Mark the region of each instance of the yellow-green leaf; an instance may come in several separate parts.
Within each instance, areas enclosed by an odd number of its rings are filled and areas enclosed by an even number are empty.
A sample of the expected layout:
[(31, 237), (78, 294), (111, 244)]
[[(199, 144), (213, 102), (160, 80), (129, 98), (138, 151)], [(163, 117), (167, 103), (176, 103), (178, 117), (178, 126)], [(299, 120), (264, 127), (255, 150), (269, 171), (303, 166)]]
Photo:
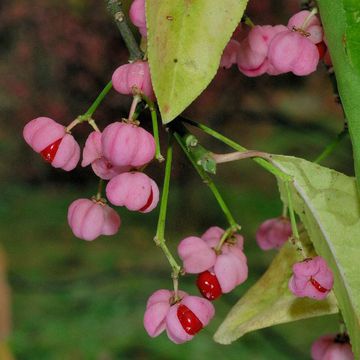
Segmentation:
[(146, 13), (148, 28), (148, 55), (153, 85), (158, 102), (162, 117), (163, 123), (168, 123), (176, 117), (196, 99), (207, 86), (216, 74), (223, 51), (233, 32), (240, 21), (248, 0), (146, 0)]
[(338, 312), (335, 298), (332, 293), (325, 301), (318, 301), (306, 298), (296, 298), (288, 289), (288, 282), (291, 276), (292, 269), (292, 265), (298, 261), (296, 251), (293, 246), (287, 243), (282, 248), (266, 272), (260, 279), (239, 301), (232, 309), (218, 329), (214, 336), (215, 341), (224, 344), (228, 344), (247, 333), (259, 329), (274, 325), (298, 320)]
[[(334, 291), (351, 339), (352, 347), (356, 358), (360, 358), (360, 221), (360, 204), (355, 179), (338, 172), (299, 158), (282, 156), (273, 156), (274, 164), (282, 171), (293, 177), (291, 188), (294, 208), (306, 229), (317, 253), (325, 258), (334, 273)], [(287, 204), (287, 195), (280, 179), (279, 182), (283, 202)]]

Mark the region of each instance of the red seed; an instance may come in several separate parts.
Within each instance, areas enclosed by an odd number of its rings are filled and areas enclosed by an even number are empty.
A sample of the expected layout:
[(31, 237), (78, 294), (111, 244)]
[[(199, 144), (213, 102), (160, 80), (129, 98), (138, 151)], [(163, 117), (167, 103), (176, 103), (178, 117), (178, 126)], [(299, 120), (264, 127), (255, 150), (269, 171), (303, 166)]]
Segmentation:
[(324, 56), (326, 52), (327, 48), (326, 44), (323, 42), (319, 42), (321, 43), (316, 44), (319, 54), (319, 58), (320, 60), (323, 59)]
[(312, 277), (310, 278), (310, 282), (315, 288), (315, 289), (322, 293), (325, 293), (329, 291), (329, 290), (323, 287)]
[(216, 275), (208, 271), (206, 271), (198, 275), (196, 284), (202, 296), (209, 300), (214, 300), (222, 295), (222, 291)]
[(187, 306), (180, 304), (177, 310), (177, 315), (180, 322), (182, 326), (186, 333), (190, 335), (194, 335), (200, 331), (203, 327), (203, 325), (199, 319), (197, 317)]
[(51, 144), (41, 151), (40, 153), (43, 159), (47, 162), (51, 163), (54, 159), (58, 150), (60, 144), (62, 140), (62, 137)]
[(153, 192), (151, 189), (151, 192), (147, 201), (145, 205), (139, 210), (140, 212), (144, 211), (149, 208), (153, 201)]

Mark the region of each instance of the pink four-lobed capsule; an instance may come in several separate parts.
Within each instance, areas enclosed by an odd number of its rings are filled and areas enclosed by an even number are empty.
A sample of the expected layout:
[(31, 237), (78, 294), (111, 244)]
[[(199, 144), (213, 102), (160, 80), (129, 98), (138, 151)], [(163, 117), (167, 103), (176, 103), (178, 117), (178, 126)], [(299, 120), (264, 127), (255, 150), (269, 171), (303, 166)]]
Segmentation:
[(91, 241), (102, 235), (114, 235), (119, 229), (121, 222), (119, 215), (111, 208), (103, 202), (89, 199), (77, 199), (69, 205), (68, 214), (68, 222), (75, 236), (84, 240)]
[(101, 149), (103, 155), (112, 165), (122, 167), (127, 166), (136, 168), (144, 166), (154, 158), (155, 154), (155, 141), (153, 135), (144, 129), (136, 125), (123, 122), (114, 122), (106, 127), (103, 131)]
[(28, 122), (23, 130), (23, 136), (28, 145), (36, 152), (41, 154), (41, 156), (55, 168), (61, 168), (66, 171), (70, 171), (74, 169), (78, 163), (80, 158), (80, 147), (72, 135), (66, 132), (66, 128), (52, 119), (47, 117), (39, 117)]
[(214, 306), (208, 300), (195, 296), (191, 296), (181, 290), (178, 293), (179, 300), (174, 301), (174, 292), (169, 290), (161, 289), (153, 293), (148, 300), (144, 317), (144, 326), (149, 336), (154, 337), (158, 336), (165, 330), (170, 340), (177, 344), (181, 344), (190, 340), (203, 328), (207, 326), (215, 314)]
[(126, 172), (118, 175), (110, 180), (106, 188), (106, 194), (108, 199), (113, 205), (126, 207), (129, 211), (138, 211), (143, 213), (147, 213), (153, 210), (157, 206), (159, 199), (159, 189), (154, 181), (144, 173), (132, 171), (134, 172)]
[(152, 85), (150, 71), (148, 62), (144, 61), (135, 61), (137, 62), (122, 65), (118, 67), (115, 71), (112, 76), (112, 81), (114, 89), (118, 92), (124, 95), (130, 95), (139, 92), (143, 93), (153, 101), (155, 97)]
[(232, 243), (226, 242), (218, 253), (215, 249), (225, 230), (215, 226), (208, 229), (201, 237), (191, 236), (184, 239), (178, 244), (178, 253), (183, 262), (183, 267), (186, 273), (199, 274), (208, 271), (216, 276), (223, 294), (231, 291), (246, 280), (248, 275), (247, 259), (243, 251), (243, 236), (235, 234)]
[(296, 297), (308, 297), (317, 300), (324, 300), (332, 289), (334, 281), (333, 273), (323, 258), (319, 256), (293, 264), (293, 274), (289, 281), (289, 289)]

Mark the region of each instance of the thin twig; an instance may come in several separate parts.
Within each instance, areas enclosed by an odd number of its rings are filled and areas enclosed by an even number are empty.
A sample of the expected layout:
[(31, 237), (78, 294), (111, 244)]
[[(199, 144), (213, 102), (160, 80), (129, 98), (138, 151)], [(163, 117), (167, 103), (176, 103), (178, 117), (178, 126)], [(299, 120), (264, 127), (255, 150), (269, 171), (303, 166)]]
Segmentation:
[(143, 53), (140, 49), (130, 28), (125, 14), (122, 6), (122, 2), (118, 0), (106, 0), (108, 12), (112, 15), (119, 30), (127, 48), (128, 48), (130, 56), (129, 55), (129, 60), (132, 61), (138, 60), (143, 58)]
[(321, 162), (329, 156), (336, 148), (341, 142), (343, 139), (348, 134), (348, 130), (347, 127), (345, 127), (342, 132), (340, 132), (334, 140), (326, 146), (326, 147), (322, 152), (314, 161), (314, 163), (319, 163)]
[(215, 163), (223, 163), (235, 161), (244, 159), (257, 157), (259, 158), (263, 158), (267, 160), (271, 160), (271, 155), (267, 153), (254, 150), (247, 150), (249, 151), (239, 152), (234, 152), (225, 154), (221, 154), (211, 153), (212, 158), (217, 162)]

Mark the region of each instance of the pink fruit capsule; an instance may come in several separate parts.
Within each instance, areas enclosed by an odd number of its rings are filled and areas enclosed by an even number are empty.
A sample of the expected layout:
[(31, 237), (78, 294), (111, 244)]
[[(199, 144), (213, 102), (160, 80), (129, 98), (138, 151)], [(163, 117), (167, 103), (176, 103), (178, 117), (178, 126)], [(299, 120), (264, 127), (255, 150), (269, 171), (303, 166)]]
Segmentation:
[(258, 76), (270, 71), (270, 75), (277, 75), (273, 68), (269, 69), (268, 56), (268, 48), (274, 36), (279, 33), (287, 29), (285, 26), (281, 25), (272, 26), (268, 25), (263, 26), (256, 26), (251, 29), (248, 35), (240, 44), (237, 55), (237, 64), (240, 71), (247, 76), (253, 77)]
[(145, 0), (134, 0), (131, 5), (129, 12), (129, 15), (130, 19), (135, 26), (138, 27), (139, 31), (140, 32), (142, 36), (146, 37), (147, 35), (146, 18), (145, 13)]
[[(217, 226), (213, 226), (208, 229), (201, 235), (201, 239), (205, 241), (208, 245), (208, 246), (213, 248), (216, 247), (222, 236), (225, 232), (225, 230)], [(235, 233), (232, 237), (232, 244), (236, 247), (237, 247), (241, 250), (243, 250), (244, 244), (244, 239), (242, 235)]]
[(220, 67), (227, 69), (228, 69), (234, 64), (236, 64), (237, 60), (237, 54), (240, 47), (240, 43), (238, 41), (231, 39), (225, 48), (221, 58), (220, 65)]
[(179, 243), (178, 248), (178, 252), (179, 256), (183, 262), (183, 267), (186, 273), (191, 273), (196, 274), (201, 273), (213, 267), (216, 261), (217, 256), (214, 250), (202, 239), (194, 236), (191, 236), (184, 239)]
[(218, 255), (216, 262), (214, 266), (213, 271), (217, 278), (223, 293), (227, 293), (231, 292), (234, 288), (241, 284), (245, 282), (248, 276), (248, 272), (247, 259), (244, 253), (238, 248), (232, 245), (224, 245), (222, 249), (222, 254)]
[(316, 45), (308, 39), (308, 38), (297, 31), (286, 30), (276, 35), (272, 40), (269, 47), (268, 55), (269, 63), (280, 73), (292, 72), (296, 75), (301, 76), (309, 75), (316, 70), (319, 59), (319, 53)]
[(35, 151), (41, 154), (45, 161), (49, 162), (54, 168), (61, 168), (67, 171), (73, 170), (76, 166), (80, 158), (80, 148), (73, 136), (67, 133), (65, 127), (57, 123), (52, 119), (45, 117), (40, 117), (31, 121), (24, 127), (23, 136), (28, 145)]
[(319, 337), (312, 345), (311, 350), (311, 356), (313, 360), (354, 360), (354, 355), (347, 334), (330, 334)]
[(102, 155), (102, 133), (95, 131), (90, 133), (86, 141), (83, 151), (83, 159), (81, 165), (85, 167), (91, 164), (92, 169), (96, 175), (105, 180), (109, 180), (119, 174), (130, 170), (131, 166), (115, 166), (107, 159)]
[(322, 257), (318, 256), (317, 257), (300, 262), (293, 265), (293, 274), (289, 282), (289, 289), (296, 297), (309, 297), (318, 300), (322, 300), (327, 297), (333, 286), (334, 281), (333, 274), (326, 262)]
[(87, 199), (78, 199), (71, 204), (68, 211), (68, 222), (75, 236), (84, 240), (91, 241), (102, 235), (114, 235), (119, 229), (121, 222), (119, 215), (112, 208), (100, 201), (95, 201)]
[[(166, 328), (166, 317), (171, 307), (174, 294), (174, 292), (168, 290), (162, 289), (154, 292), (149, 298), (147, 302), (146, 309), (144, 316), (144, 327), (147, 332), (151, 337), (155, 337), (161, 334)], [(178, 291), (178, 295), (181, 299), (188, 294), (182, 291)]]
[(153, 159), (155, 155), (155, 141), (153, 135), (142, 128), (135, 125), (122, 122), (114, 122), (106, 127), (103, 132), (102, 138), (102, 153), (105, 158), (115, 166), (120, 166), (141, 167), (145, 165)]
[[(297, 13), (290, 18), (287, 26), (290, 30), (297, 29), (301, 29), (305, 31), (308, 39), (315, 44), (317, 44), (323, 41), (323, 30), (319, 18), (313, 14), (310, 18), (308, 18), (311, 13), (306, 10), (304, 10)], [(306, 24), (304, 28), (303, 26), (306, 20)]]
[(275, 248), (280, 248), (289, 238), (292, 234), (292, 231), (290, 222), (287, 218), (281, 217), (266, 220), (266, 221), (261, 224), (256, 233), (256, 240), (259, 246), (263, 250), (269, 250)]
[(114, 89), (120, 93), (126, 95), (130, 95), (137, 91), (142, 92), (152, 100), (156, 99), (155, 97), (152, 86), (149, 66), (148, 62), (142, 61), (135, 61), (137, 62), (122, 65), (116, 69), (112, 76), (112, 80)]
[(198, 331), (207, 326), (215, 314), (215, 310), (210, 301), (196, 296), (184, 296), (180, 302), (171, 306), (166, 318), (166, 329), (168, 337), (175, 343), (179, 344), (191, 340)]
[(177, 344), (183, 343), (192, 339), (197, 332), (207, 325), (215, 314), (215, 310), (213, 306), (208, 300), (198, 297), (189, 295), (182, 291), (178, 291), (178, 299), (174, 302), (174, 292), (163, 289), (157, 291), (153, 294), (149, 298), (144, 316), (144, 326), (147, 332), (152, 338), (160, 335), (165, 329), (170, 340)]
[(159, 190), (155, 182), (145, 174), (140, 172), (128, 172), (118, 175), (110, 180), (106, 188), (107, 197), (111, 203), (117, 206), (125, 206), (128, 210), (137, 211), (144, 213), (150, 212), (152, 210), (156, 207), (159, 200)]
[(214, 274), (220, 286), (222, 293), (227, 293), (231, 291), (246, 280), (248, 275), (247, 259), (242, 250), (243, 246), (243, 240), (242, 236), (238, 235), (233, 236), (232, 241), (223, 244), (220, 251), (214, 251), (223, 234), (224, 230), (218, 227), (211, 227), (203, 234), (202, 238), (193, 236), (183, 239), (178, 246), (178, 252), (179, 256), (183, 262), (183, 267), (186, 272), (190, 273), (199, 274), (208, 271)]

